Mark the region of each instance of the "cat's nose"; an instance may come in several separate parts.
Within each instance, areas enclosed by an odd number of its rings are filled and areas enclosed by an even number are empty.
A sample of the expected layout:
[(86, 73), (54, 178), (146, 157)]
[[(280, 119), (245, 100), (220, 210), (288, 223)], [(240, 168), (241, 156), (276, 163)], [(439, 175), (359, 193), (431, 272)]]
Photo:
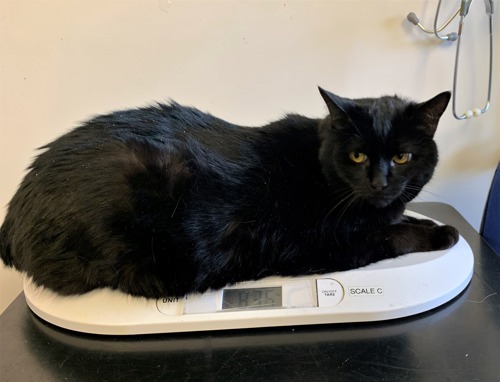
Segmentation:
[(381, 191), (387, 187), (387, 184), (371, 184), (371, 188), (375, 191)]
[(374, 165), (371, 172), (369, 180), (370, 180), (370, 186), (373, 191), (381, 191), (386, 188), (388, 184), (389, 164), (385, 161), (380, 161), (379, 163)]
[(384, 176), (376, 176), (370, 183), (370, 187), (375, 191), (380, 191), (384, 189), (388, 186), (387, 178)]

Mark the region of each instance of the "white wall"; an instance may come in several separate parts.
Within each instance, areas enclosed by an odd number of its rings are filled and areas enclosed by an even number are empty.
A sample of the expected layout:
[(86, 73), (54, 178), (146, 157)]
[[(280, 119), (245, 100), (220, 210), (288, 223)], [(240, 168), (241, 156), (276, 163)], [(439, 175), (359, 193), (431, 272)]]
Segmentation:
[[(115, 1), (105, 0), (53, 1), (1, 0), (0, 5), (0, 182), (0, 222), (6, 214), (4, 207), (13, 195), (37, 148), (63, 133), (90, 115), (171, 98), (195, 106), (236, 123), (258, 125), (280, 117), (284, 112), (296, 112), (319, 117), (327, 112), (315, 86), (320, 85), (341, 95), (355, 97), (399, 93), (421, 101), (451, 87), (455, 44), (441, 44), (417, 30), (404, 19), (408, 12), (415, 11), (426, 25), (431, 25), (437, 0), (393, 1), (362, 0), (330, 1), (209, 1), (143, 0)], [(448, 109), (437, 134), (442, 159), (435, 178), (419, 199), (446, 202), (457, 208), (475, 228), (479, 228), (481, 216), (493, 170), (500, 157), (498, 70), (493, 89), (492, 110), (479, 118), (465, 122), (455, 120)], [(487, 74), (487, 26), (483, 1), (477, 1), (472, 4), (465, 31), (458, 104), (460, 110), (479, 106), (485, 98)], [(20, 275), (2, 268), (0, 272), (0, 311), (21, 291)], [(498, 37), (500, 5), (496, 0), (497, 11), (495, 68), (500, 68)], [(444, 1), (442, 15), (447, 16), (459, 1)]]

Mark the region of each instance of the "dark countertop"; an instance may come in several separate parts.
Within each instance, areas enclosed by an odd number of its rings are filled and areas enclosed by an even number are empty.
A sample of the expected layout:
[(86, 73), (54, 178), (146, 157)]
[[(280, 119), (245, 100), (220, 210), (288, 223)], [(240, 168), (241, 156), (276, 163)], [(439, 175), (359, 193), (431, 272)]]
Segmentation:
[(448, 303), (431, 311), (407, 318), (373, 323), (340, 324), (260, 329), (121, 337), (86, 335), (63, 330), (42, 321), (32, 314), (21, 293), (0, 317), (0, 380), (5, 381), (276, 381), (498, 381), (500, 376), (500, 259), (455, 209), (443, 203), (414, 203), (410, 209), (457, 227), (474, 252), (475, 268), (471, 283), (464, 292)]

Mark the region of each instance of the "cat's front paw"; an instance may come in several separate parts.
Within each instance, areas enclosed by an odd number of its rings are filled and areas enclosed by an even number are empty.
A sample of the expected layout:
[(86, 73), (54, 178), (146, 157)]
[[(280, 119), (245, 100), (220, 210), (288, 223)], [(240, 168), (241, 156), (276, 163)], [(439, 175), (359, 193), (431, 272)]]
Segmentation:
[(433, 230), (433, 234), (431, 239), (433, 250), (442, 250), (450, 248), (458, 242), (459, 238), (459, 233), (457, 229), (451, 226), (447, 225), (440, 226), (436, 226)]

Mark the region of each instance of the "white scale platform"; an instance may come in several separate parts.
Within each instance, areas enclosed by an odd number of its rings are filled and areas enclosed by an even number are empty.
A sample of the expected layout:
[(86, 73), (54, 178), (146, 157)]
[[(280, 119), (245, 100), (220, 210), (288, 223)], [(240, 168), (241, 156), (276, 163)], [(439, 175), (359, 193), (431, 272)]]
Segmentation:
[[(161, 299), (157, 300), (135, 297), (108, 289), (96, 290), (80, 296), (62, 297), (34, 284), (27, 277), (24, 282), (24, 292), (27, 303), (32, 311), (41, 318), (59, 327), (86, 333), (110, 335), (129, 335), (299, 325), (375, 321), (400, 318), (428, 311), (445, 303), (457, 296), (469, 283), (472, 277), (474, 260), (472, 250), (466, 241), (461, 236), (459, 242), (451, 249), (440, 251), (407, 254), (394, 259), (384, 260), (356, 270), (298, 277), (271, 277), (256, 281), (239, 283), (222, 289), (179, 299)], [(408, 215), (425, 218), (421, 215), (408, 211)]]

